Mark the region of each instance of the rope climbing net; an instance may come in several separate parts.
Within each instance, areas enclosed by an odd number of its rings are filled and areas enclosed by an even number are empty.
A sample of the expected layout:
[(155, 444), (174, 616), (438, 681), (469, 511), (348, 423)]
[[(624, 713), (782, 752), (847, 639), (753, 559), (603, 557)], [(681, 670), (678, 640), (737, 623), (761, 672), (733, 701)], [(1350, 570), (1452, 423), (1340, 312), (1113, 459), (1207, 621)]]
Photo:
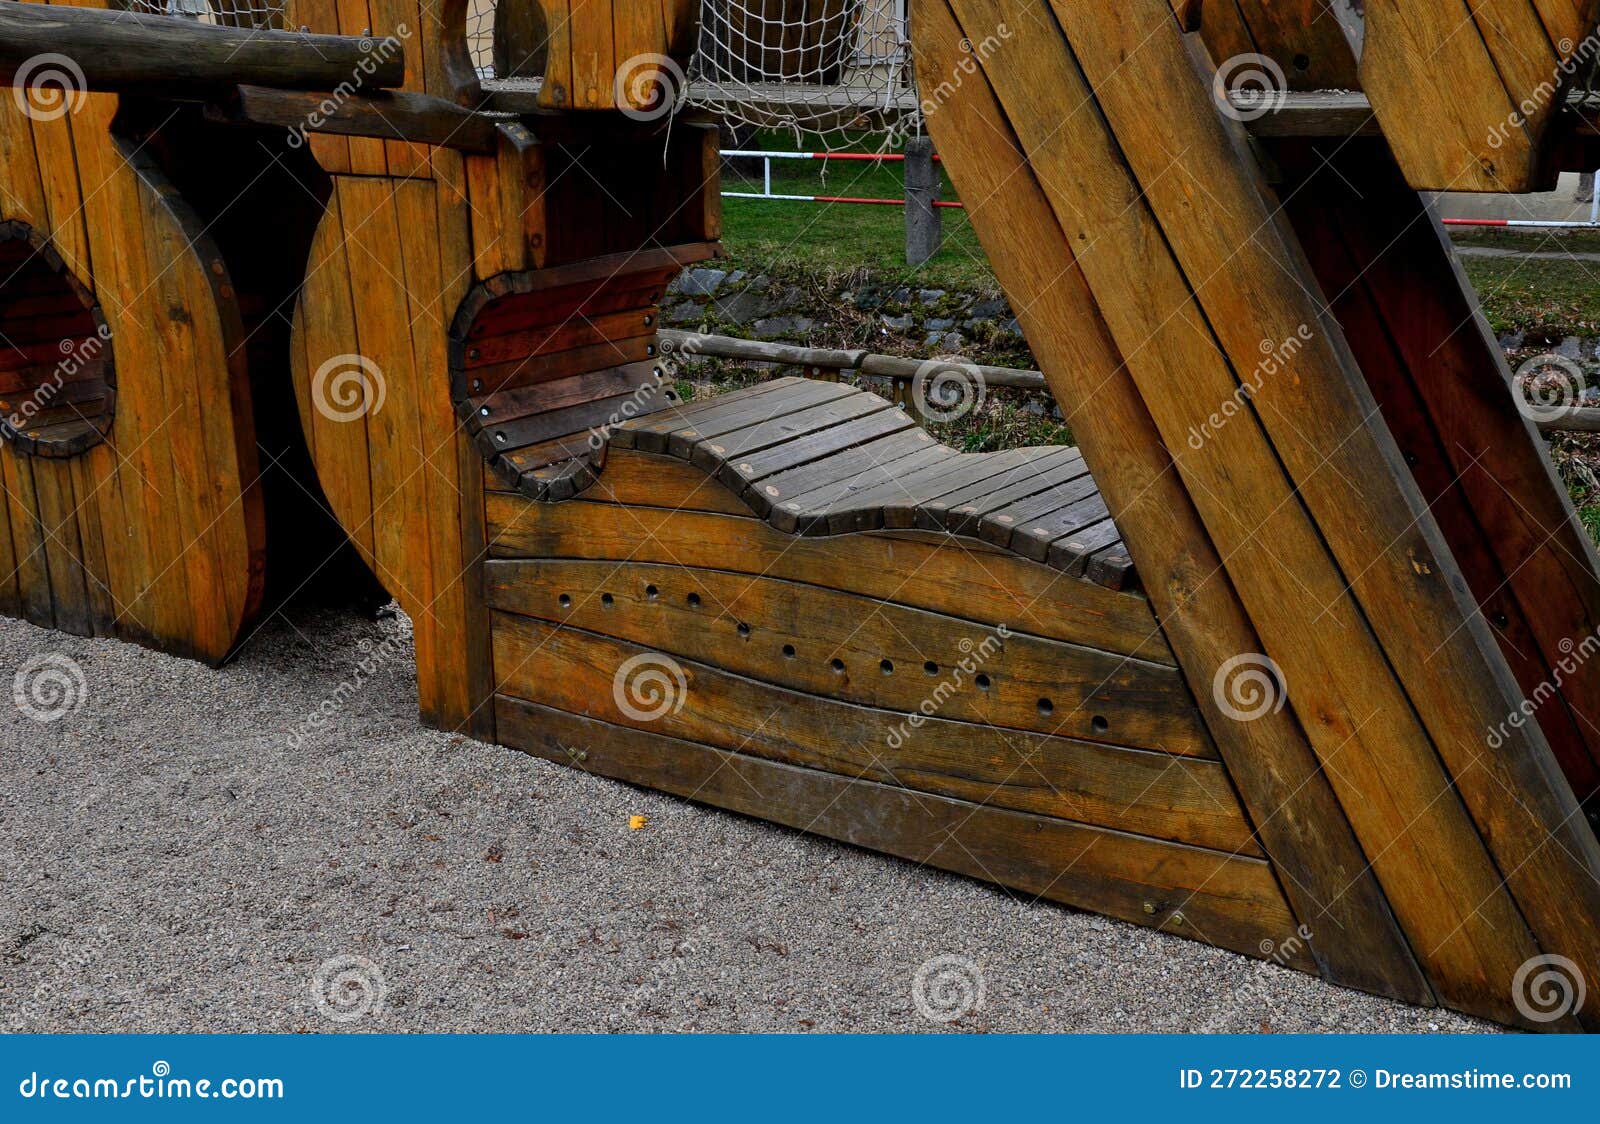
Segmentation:
[(126, 0), (124, 7), (131, 12), (186, 18), (200, 22), (239, 28), (283, 29), (285, 0)]
[[(858, 148), (877, 134), (884, 148), (922, 128), (907, 37), (907, 0), (700, 0), (699, 39), (687, 73), (664, 76), (677, 105), (704, 108), (730, 123), (791, 132), (798, 143), (810, 138), (815, 147), (831, 151)], [(464, 33), (480, 78), (499, 81), (526, 76), (496, 73), (497, 0), (471, 0)], [(165, 0), (180, 3), (202, 3), (206, 0)]]
[(921, 125), (908, 45), (905, 0), (702, 0), (699, 44), (688, 74), (686, 101), (738, 124), (792, 132), (798, 144), (811, 137), (820, 148), (830, 151), (860, 147), (868, 134), (879, 134), (886, 147), (895, 135), (915, 135)]

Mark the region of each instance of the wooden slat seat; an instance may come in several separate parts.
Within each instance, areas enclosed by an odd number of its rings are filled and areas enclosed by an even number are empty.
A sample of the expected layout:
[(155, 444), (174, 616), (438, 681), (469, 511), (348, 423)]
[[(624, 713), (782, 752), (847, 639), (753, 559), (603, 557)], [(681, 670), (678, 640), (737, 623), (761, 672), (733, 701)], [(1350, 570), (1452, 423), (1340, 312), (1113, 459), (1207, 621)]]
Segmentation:
[[(610, 436), (609, 446), (667, 455), (691, 462), (734, 491), (757, 515), (779, 530), (808, 537), (887, 529), (941, 532), (979, 539), (1115, 590), (1134, 584), (1133, 565), (1080, 453), (1073, 448), (1038, 448), (983, 454), (961, 454), (935, 441), (910, 415), (875, 394), (845, 385), (782, 377), (742, 391), (694, 403), (670, 405), (645, 418), (621, 424)], [(594, 461), (566, 470), (566, 480), (594, 475)]]

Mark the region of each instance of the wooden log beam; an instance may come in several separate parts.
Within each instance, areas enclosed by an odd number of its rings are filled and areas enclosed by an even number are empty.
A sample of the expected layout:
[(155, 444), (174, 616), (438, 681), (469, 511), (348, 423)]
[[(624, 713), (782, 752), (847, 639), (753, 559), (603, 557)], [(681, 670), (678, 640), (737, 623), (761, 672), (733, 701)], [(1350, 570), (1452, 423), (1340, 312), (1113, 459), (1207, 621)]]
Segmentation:
[[(233, 28), (152, 15), (0, 0), (0, 80), (13, 85), (46, 85), (57, 90), (70, 85), (72, 91), (127, 92), (171, 96), (198, 89), (252, 84), (287, 89), (324, 90), (353, 87), (390, 88), (404, 84), (404, 49), (398, 40)], [(44, 67), (39, 60), (44, 55), (55, 55), (58, 65)], [(59, 65), (61, 55), (71, 62)]]
[[(668, 329), (659, 331), (664, 351), (682, 355), (699, 355), (838, 371), (858, 370), (865, 374), (903, 381), (914, 379), (929, 361), (912, 358), (876, 354), (858, 350), (825, 349)], [(960, 363), (963, 369), (975, 372), (985, 385), (1035, 390), (1046, 390), (1045, 376), (1039, 371)]]
[(300, 133), (324, 133), (411, 141), (478, 154), (495, 153), (498, 136), (494, 117), (464, 109), (445, 99), (404, 91), (385, 91), (342, 97), (323, 92), (275, 89), (259, 86), (239, 86), (231, 97), (207, 104), (207, 117), (225, 123), (249, 123), (283, 128)]

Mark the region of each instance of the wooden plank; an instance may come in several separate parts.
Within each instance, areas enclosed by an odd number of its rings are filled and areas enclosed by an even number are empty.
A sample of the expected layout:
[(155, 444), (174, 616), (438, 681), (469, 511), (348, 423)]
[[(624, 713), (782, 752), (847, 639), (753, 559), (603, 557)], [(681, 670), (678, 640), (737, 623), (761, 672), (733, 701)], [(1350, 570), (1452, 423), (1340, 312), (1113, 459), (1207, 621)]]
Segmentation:
[(441, 712), (441, 635), (432, 611), (436, 593), (433, 583), (431, 521), (427, 507), (426, 454), (421, 431), (423, 412), (411, 338), (409, 286), (401, 243), (402, 235), (393, 182), (352, 177), (338, 184), (345, 235), (349, 248), (354, 325), (361, 355), (377, 367), (388, 398), (380, 407), (375, 403), (350, 425), (365, 424), (372, 492), (374, 549), (377, 577), (413, 618), (420, 710), (427, 721)]
[(1097, 485), (1085, 468), (1083, 476), (1063, 481), (1057, 479), (1048, 491), (1011, 503), (997, 509), (992, 506), (976, 518), (976, 532), (978, 536), (998, 546), (1009, 547), (1020, 528), (1051, 517), (1074, 530), (1095, 520), (1084, 516), (1089, 504), (1097, 504), (1103, 514), (1106, 509)]
[[(1236, 0), (1236, 11), (1243, 20), (1252, 46), (1244, 49), (1267, 55), (1283, 70), (1288, 89), (1300, 91), (1345, 90), (1361, 88), (1357, 63), (1336, 9), (1324, 0)], [(1226, 10), (1235, 5), (1220, 0), (1202, 6), (1202, 33), (1216, 63), (1221, 64), (1238, 51), (1218, 53), (1217, 46), (1227, 43), (1226, 39), (1213, 44), (1213, 10), (1222, 22), (1230, 18)]]
[(613, 0), (585, 0), (570, 9), (569, 29), (572, 63), (572, 107), (587, 109), (614, 107), (613, 83), (618, 61), (614, 53)]
[[(106, 548), (106, 568), (115, 615), (106, 628), (109, 634), (132, 639), (155, 640), (149, 601), (141, 599), (150, 579), (150, 536), (142, 534), (142, 509), (136, 488), (143, 485), (136, 466), (126, 458), (142, 453), (138, 440), (131, 438), (140, 403), (125, 404), (104, 443), (84, 455), (94, 483), (96, 513)], [(84, 190), (85, 217), (93, 260), (98, 263), (92, 286), (116, 341), (116, 354), (135, 364), (134, 383), (146, 377), (147, 352), (142, 349), (141, 316), (127, 305), (127, 294), (141, 295), (143, 285), (129, 283), (129, 275), (142, 260), (142, 252), (119, 252), (118, 240), (127, 241), (132, 222), (137, 221), (137, 203), (129, 201), (132, 187), (121, 155), (109, 141), (100, 144), (84, 143), (78, 150), (80, 181)], [(108, 137), (118, 99), (90, 95), (79, 115), (80, 136)], [(120, 453), (124, 442), (130, 453)]]
[(1062, 583), (1054, 572), (1021, 560), (965, 554), (935, 544), (864, 534), (839, 540), (795, 539), (750, 518), (609, 503), (577, 502), (542, 508), (521, 497), (492, 492), (485, 498), (491, 556), (498, 558), (565, 558), (673, 564), (757, 574), (849, 590), (977, 622), (1007, 621), (1014, 630), (1166, 663), (1173, 661), (1143, 597), (1115, 594), (1082, 583)]
[[(1071, 91), (1093, 88), (1153, 212), (1139, 219), (1147, 236), (1165, 236), (1174, 256), (1152, 255), (1157, 274), (1167, 268), (1176, 284), (1163, 304), (1206, 317), (1222, 348), (1243, 371), (1260, 362), (1260, 339), (1286, 340), (1310, 324), (1320, 329), (1297, 358), (1298, 380), (1266, 379), (1253, 397), (1271, 440), (1240, 417), (1178, 467), (1198, 481), (1206, 459), (1231, 465), (1226, 481), (1213, 475), (1200, 505), (1215, 533), (1243, 532), (1240, 512), (1284, 511), (1249, 533), (1273, 543), (1274, 555), (1251, 563), (1228, 547), (1229, 568), (1259, 625), (1288, 609), (1297, 620), (1263, 628), (1273, 658), (1303, 637), (1304, 609), (1314, 605), (1341, 624), (1340, 647), (1301, 671), (1341, 681), (1345, 697), (1318, 711), (1357, 723), (1359, 714), (1383, 715), (1380, 741), (1357, 730), (1339, 756), (1349, 790), (1342, 803), (1370, 849), (1396, 843), (1375, 867), (1444, 999), (1516, 1022), (1503, 985), (1534, 948), (1517, 908), (1534, 915), (1539, 929), (1592, 963), (1589, 947), (1600, 935), (1571, 932), (1572, 902), (1600, 896), (1600, 883), (1576, 865), (1600, 870), (1600, 847), (1586, 828), (1558, 827), (1576, 807), (1549, 784), (1554, 762), (1536, 734), (1486, 760), (1472, 743), (1516, 698), (1511, 679), (1480, 622), (1473, 622), (1456, 595), (1461, 579), (1387, 432), (1373, 422), (1375, 408), (1315, 301), (1302, 263), (1281, 238), (1239, 137), (1228, 134), (1198, 80), (1166, 84), (1153, 100), (1102, 63), (1135, 41), (1151, 63), (1182, 74), (1185, 49), (1170, 25), (1157, 24), (1153, 0), (1097, 15), (1057, 5), (1057, 14), (1086, 72), (1061, 69)], [(1184, 393), (1200, 392), (1186, 409), (1171, 392), (1171, 378), (1148, 369), (1146, 398), (1172, 442), (1236, 389), (1225, 367), (1213, 378), (1186, 371)], [(1455, 782), (1505, 866), (1520, 866), (1513, 903), (1471, 819), (1439, 799)], [(1253, 245), (1282, 271), (1282, 279), (1239, 267), (1242, 246)], [(1276, 466), (1280, 458), (1315, 520), (1315, 531), (1282, 502), (1292, 494)], [(1128, 279), (1101, 274), (1102, 309), (1128, 300)], [(1580, 864), (1534, 857), (1557, 829)], [(1202, 166), (1207, 190), (1225, 203), (1200, 215), (1190, 191)], [(1434, 826), (1425, 849), (1408, 842), (1424, 809)], [(1331, 451), (1306, 435), (1313, 418), (1317, 431), (1349, 435)], [(1383, 777), (1404, 755), (1409, 793)], [(1208, 278), (1196, 300), (1185, 293), (1180, 271)], [(1279, 660), (1291, 682), (1301, 681), (1298, 656)], [(1379, 822), (1372, 814), (1379, 791), (1394, 801)], [(1364, 751), (1376, 772), (1361, 778), (1354, 763)], [(1174, 168), (1171, 143), (1180, 136), (1187, 159)], [(1122, 175), (1120, 158), (1096, 153), (1113, 175)], [(1512, 810), (1501, 803), (1506, 790), (1528, 800)], [(1361, 480), (1363, 503), (1352, 502), (1351, 480)], [(1376, 638), (1345, 590), (1352, 587)], [(1122, 318), (1147, 344), (1149, 329)], [(1427, 735), (1451, 767), (1442, 771)]]
[(503, 391), (498, 394), (467, 399), (457, 411), (462, 418), (476, 426), (483, 427), (600, 398), (636, 391), (643, 386), (657, 384), (653, 363), (645, 362), (574, 375), (550, 382)]
[(947, 461), (956, 454), (920, 429), (896, 438), (908, 452), (903, 455), (893, 454), (891, 446), (880, 445), (884, 453), (875, 453), (867, 466), (826, 481), (775, 507), (770, 521), (779, 529), (801, 534), (823, 535), (832, 534), (831, 523), (836, 518), (849, 524), (862, 495), (889, 481), (914, 473), (922, 468)]
[(31, 623), (47, 628), (54, 626), (54, 610), (51, 590), (45, 529), (34, 484), (32, 459), (15, 454), (8, 447), (0, 455), (15, 550), (19, 593), (23, 617)]
[(1447, 236), (1427, 204), (1409, 189), (1384, 150), (1357, 144), (1325, 166), (1309, 153), (1281, 155), (1295, 182), (1288, 211), (1391, 429), (1524, 695), (1541, 699), (1558, 682), (1560, 695), (1541, 708), (1537, 720), (1580, 800), (1600, 786), (1600, 674), (1586, 667), (1558, 670), (1579, 640), (1600, 628), (1600, 579), (1592, 545), (1529, 422), (1518, 408), (1504, 360), (1457, 265)]
[(526, 357), (465, 372), (453, 379), (457, 396), (490, 394), (565, 378), (587, 372), (598, 371), (655, 358), (656, 347), (650, 335), (613, 340), (534, 357)]
[[(474, 628), (485, 629), (474, 559), (467, 554), (481, 537), (481, 460), (463, 474), (463, 439), (455, 429), (447, 384), (440, 378), (417, 378), (409, 400), (394, 403), (411, 409), (418, 419), (416, 458), (407, 487), (418, 493), (419, 524), (426, 542), (426, 587), (430, 592), (419, 616), (433, 632), (433, 684), (418, 695), (434, 699), (432, 711), (423, 711), (423, 721), (444, 729), (469, 727), (492, 736), (482, 704), (487, 698), (482, 634), (474, 638)], [(467, 283), (464, 276), (452, 282), (443, 275), (446, 258), (455, 258), (454, 273), (460, 274), (467, 258), (464, 237), (448, 246), (431, 234), (419, 238), (411, 232), (429, 231), (438, 214), (438, 195), (432, 182), (417, 180), (395, 184), (394, 195), (414, 372), (440, 372), (446, 367), (446, 323)], [(418, 613), (408, 607), (416, 629)], [(419, 659), (419, 677), (427, 670)]]
[[(70, 466), (73, 486), (72, 503), (77, 523), (93, 634), (99, 636), (112, 635), (118, 611), (111, 588), (99, 511), (101, 486), (88, 458), (74, 458)], [(0, 531), (6, 536), (0, 543), (0, 611), (4, 611), (5, 584), (3, 571), (8, 565), (6, 559), (9, 548), (9, 527), (5, 525), (5, 512), (0, 508)]]
[(716, 570), (644, 564), (620, 572), (614, 562), (562, 560), (495, 561), (487, 569), (488, 602), (495, 609), (645, 645), (750, 678), (878, 709), (911, 713), (937, 692), (939, 717), (1187, 756), (1215, 758), (1215, 751), (1177, 669), (1006, 629), (982, 628), (946, 615), (801, 583)]
[[(182, 400), (167, 391), (163, 346), (158, 325), (166, 313), (151, 282), (169, 263), (159, 258), (145, 227), (160, 221), (154, 212), (157, 202), (142, 175), (132, 173), (138, 157), (132, 144), (113, 135), (113, 150), (98, 156), (104, 179), (98, 193), (112, 206), (103, 232), (115, 245), (110, 256), (117, 258), (123, 282), (117, 295), (123, 320), (113, 325), (114, 346), (120, 363), (117, 434), (126, 434), (119, 463), (129, 551), (136, 556), (137, 584), (123, 604), (138, 604), (149, 635), (162, 645), (182, 651), (181, 639), (189, 634), (190, 615), (186, 569), (182, 565), (183, 529), (170, 505), (184, 486), (161, 430), (176, 420)], [(96, 260), (104, 262), (108, 254), (96, 253)]]
[[(438, 47), (436, 26), (423, 12), (417, 0), (369, 0), (371, 39), (380, 46), (387, 37), (403, 45), (404, 63), (403, 92), (420, 96), (427, 86), (425, 54), (430, 46)], [(388, 173), (392, 176), (413, 179), (427, 179), (430, 173), (429, 146), (419, 142), (427, 138), (413, 135), (412, 139), (386, 139), (384, 143)], [(383, 53), (376, 47), (373, 54)]]
[(198, 596), (215, 600), (221, 613), (213, 628), (195, 628), (195, 650), (214, 664), (226, 659), (245, 624), (254, 619), (265, 591), (266, 533), (264, 501), (256, 485), (260, 475), (244, 326), (236, 289), (219, 249), (196, 214), (167, 181), (150, 178), (162, 202), (162, 239), (172, 264), (161, 279), (167, 307), (185, 309), (188, 315), (171, 315), (187, 378), (188, 424), (175, 430), (174, 441), (192, 441), (199, 474), (186, 477), (188, 487), (182, 502), (193, 505), (198, 526), (191, 555), (204, 551), (215, 578)]
[[(259, 86), (238, 86), (232, 101), (206, 106), (208, 118), (304, 130), (313, 152), (322, 163), (320, 141), (336, 141), (348, 147), (345, 136), (378, 137), (391, 141), (386, 151), (398, 170), (392, 174), (431, 179), (431, 146), (437, 145), (481, 155), (494, 153), (498, 137), (492, 118), (472, 112), (442, 98), (402, 90), (356, 94), (339, 103), (330, 102), (324, 93), (291, 91)], [(332, 174), (349, 174), (347, 154), (341, 166), (323, 167)], [(418, 152), (427, 158), (418, 163)]]
[(1520, 192), (1534, 189), (1537, 136), (1523, 123), (1465, 0), (1421, 4), (1402, 0), (1370, 0), (1365, 6), (1365, 32), (1360, 82), (1412, 187), (1429, 190)]
[(501, 122), (496, 126), (500, 137), (496, 163), (499, 194), (499, 221), (512, 245), (506, 254), (514, 269), (538, 269), (545, 265), (548, 246), (547, 229), (545, 156), (543, 147), (526, 127), (517, 122)]
[(909, 715), (843, 702), (830, 695), (805, 694), (679, 657), (667, 665), (669, 675), (682, 677), (683, 704), (658, 715), (630, 700), (631, 684), (613, 685), (627, 660), (651, 659), (649, 648), (497, 611), (492, 624), (498, 692), (621, 726), (644, 729), (737, 752), (882, 783), (1229, 851), (1250, 851), (1249, 828), (1219, 765), (947, 719), (941, 713), (912, 725)]
[[(890, 407), (865, 416), (853, 419), (730, 462), (748, 500), (761, 502), (756, 514), (764, 515), (771, 505), (770, 501), (799, 494), (794, 483), (811, 478), (797, 475), (808, 467), (848, 453), (867, 443), (912, 430), (923, 432), (903, 410)], [(861, 458), (853, 458), (844, 464), (862, 464)], [(726, 481), (731, 477), (719, 472), (720, 478)]]
[(505, 421), (487, 428), (477, 434), (477, 443), (487, 457), (573, 434), (591, 433), (600, 444), (599, 435), (635, 415), (651, 413), (664, 403), (667, 390), (658, 382), (650, 381), (641, 392), (623, 394)]
[[(69, 115), (54, 118), (44, 115), (34, 117), (32, 123), (48, 222), (38, 233), (49, 237), (51, 249), (60, 256), (67, 269), (80, 278), (91, 277), (93, 273), (82, 207), (83, 196), (74, 151), (73, 126)], [(95, 138), (87, 138), (89, 143), (95, 143)]]
[(569, 349), (637, 336), (653, 335), (654, 306), (631, 308), (590, 317), (578, 313), (566, 323), (539, 326), (492, 336), (474, 337), (465, 350), (464, 369), (471, 370)]
[(645, 56), (660, 56), (665, 52), (667, 37), (662, 8), (659, 4), (647, 0), (642, 3), (610, 4), (613, 22), (613, 58), (618, 74), (613, 99), (616, 108), (660, 116), (671, 110), (671, 101), (678, 94), (677, 85), (670, 73), (658, 65), (644, 63)]
[[(494, 718), (492, 659), (487, 608), (483, 598), (482, 561), (487, 549), (484, 501), (486, 474), (481, 455), (467, 434), (457, 429), (454, 439), (458, 466), (456, 480), (461, 489), (459, 511), (461, 544), (460, 555), (461, 634), (459, 644), (464, 656), (467, 712), (457, 727), (475, 738), (490, 742), (497, 741)], [(442, 161), (435, 155), (435, 198), (439, 236), (440, 311), (446, 324), (473, 284), (469, 205), (459, 187), (465, 174), (459, 157)]]
[(611, 447), (607, 450), (604, 473), (585, 497), (589, 501), (725, 514), (748, 517), (753, 516), (747, 504), (703, 472), (674, 459)]
[(546, 70), (538, 101), (539, 106), (558, 109), (576, 106), (579, 102), (574, 83), (573, 43), (569, 0), (542, 0), (545, 11), (548, 41)]
[(497, 156), (467, 155), (464, 160), (467, 188), (473, 214), (482, 220), (470, 223), (476, 273), (479, 278), (489, 278), (520, 266), (520, 257), (513, 233), (500, 222), (499, 165)]
[[(385, 176), (389, 173), (386, 144), (382, 139), (352, 137), (348, 139), (350, 173), (357, 175)], [(373, 25), (368, 0), (332, 0), (336, 7), (339, 33), (348, 36), (369, 36)]]
[[(337, 0), (290, 0), (286, 23), (309, 28), (314, 33), (333, 34), (339, 31)], [(331, 174), (347, 174), (351, 171), (349, 141), (347, 137), (313, 133), (308, 139), (310, 150), (324, 170)]]
[[(892, 504), (904, 504), (913, 513), (917, 503), (942, 494), (950, 485), (947, 481), (962, 479), (980, 463), (993, 460), (993, 454), (959, 454), (946, 448), (947, 457), (924, 465), (912, 472), (895, 476), (856, 494), (836, 511), (830, 510), (827, 517), (830, 532), (836, 534), (880, 529), (886, 526), (885, 507)], [(908, 527), (911, 521), (909, 516), (903, 523)]]
[(781, 531), (791, 532), (808, 513), (807, 494), (836, 482), (849, 482), (863, 474), (914, 456), (935, 446), (936, 442), (926, 431), (913, 425), (907, 428), (900, 428), (792, 469), (768, 476), (747, 486), (744, 497), (758, 513), (766, 517)]
[(35, 459), (31, 465), (38, 515), (41, 525), (55, 628), (79, 636), (93, 636), (94, 628), (80, 538), (73, 508), (70, 462), (55, 463)]
[[(1006, 120), (988, 79), (981, 71), (963, 83), (963, 97), (950, 99), (928, 115), (930, 128), (991, 261), (1009, 291), (1038, 294), (1018, 311), (1025, 331), (1091, 465), (1116, 466), (1102, 473), (1101, 486), (1126, 533), (1166, 635), (1181, 658), (1209, 727), (1297, 913), (1315, 931), (1336, 930), (1335, 938), (1310, 942), (1324, 975), (1350, 985), (1423, 1003), (1432, 997), (1336, 797), (1292, 711), (1269, 711), (1250, 723), (1236, 722), (1223, 713), (1211, 688), (1213, 674), (1241, 653), (1262, 651), (1261, 641), (1230, 583), (1221, 579), (1221, 561), (1143, 401), (1093, 299), (1068, 237)], [(920, 30), (912, 45), (922, 73), (946, 73), (963, 62), (962, 31), (946, 4), (930, 3), (920, 8)]]
[(48, 229), (48, 213), (40, 166), (30, 117), (17, 110), (14, 103), (0, 114), (0, 167), (6, 171), (4, 202), (0, 213), (5, 219), (21, 221), (42, 231)]
[(654, 272), (639, 277), (619, 277), (613, 282), (591, 282), (556, 291), (541, 290), (535, 294), (514, 294), (494, 300), (480, 310), (463, 337), (474, 344), (481, 339), (519, 332), (570, 327), (574, 321), (593, 320), (614, 313), (636, 309), (653, 311), (662, 294), (662, 282)]
[[(19, 583), (19, 561), (15, 547), (18, 540), (12, 531), (12, 515), (13, 507), (8, 494), (0, 494), (0, 614), (13, 617), (23, 617), (23, 611)], [(5, 484), (4, 470), (0, 467), (0, 489), (9, 494), (9, 486)], [(14, 455), (8, 450), (0, 449), (0, 459)]]
[(953, 495), (940, 502), (947, 504), (942, 523), (944, 529), (960, 534), (978, 536), (984, 520), (1019, 502), (1041, 504), (1048, 510), (1071, 498), (1081, 498), (1094, 492), (1096, 486), (1079, 451), (1073, 448), (1051, 457), (1042, 457), (1033, 465), (1008, 475), (1009, 482), (991, 490), (988, 484), (980, 485), (976, 495), (971, 491)]
[[(1031, 894), (1173, 932), (1195, 934), (1253, 957), (1295, 925), (1265, 863), (940, 797), (768, 761), (618, 727), (510, 699), (497, 701), (499, 734), (508, 745), (587, 769), (930, 865), (1003, 883)], [(1303, 953), (1292, 964), (1310, 971)]]
[(917, 506), (913, 525), (926, 530), (940, 530), (960, 525), (961, 516), (978, 513), (993, 496), (1001, 505), (1047, 490), (1051, 485), (1051, 476), (1064, 465), (1079, 476), (1088, 470), (1078, 449), (1062, 447), (1043, 451), (996, 471), (1001, 466), (976, 464), (972, 476), (967, 482)]
[(345, 358), (360, 342), (352, 338), (351, 326), (355, 323), (352, 287), (352, 248), (347, 244), (342, 186), (350, 181), (340, 178), (328, 202), (310, 249), (307, 277), (296, 304), (304, 330), (291, 354), (295, 385), (303, 416), (311, 420), (306, 434), (322, 486), (337, 518), (365, 563), (375, 569), (374, 510), (367, 429), (359, 414), (349, 416), (364, 400), (353, 397), (357, 381)]
[(702, 427), (711, 428), (714, 434), (725, 431), (714, 428), (721, 419), (730, 415), (744, 424), (751, 424), (743, 419), (762, 416), (764, 411), (776, 416), (798, 411), (818, 402), (842, 396), (844, 391), (812, 385), (801, 379), (779, 378), (742, 392), (679, 404), (649, 418), (636, 420), (620, 427), (611, 442), (612, 447), (662, 453), (667, 452), (672, 434), (681, 432), (692, 437), (701, 434)]

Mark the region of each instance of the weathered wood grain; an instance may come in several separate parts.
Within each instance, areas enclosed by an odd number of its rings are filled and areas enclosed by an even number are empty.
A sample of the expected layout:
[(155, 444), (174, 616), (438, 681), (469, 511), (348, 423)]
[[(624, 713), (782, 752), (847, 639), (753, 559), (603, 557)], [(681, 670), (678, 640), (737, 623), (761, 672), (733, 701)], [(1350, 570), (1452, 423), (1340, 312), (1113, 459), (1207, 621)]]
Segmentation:
[(653, 649), (497, 611), (492, 624), (498, 693), (608, 722), (850, 777), (1235, 852), (1252, 852), (1248, 826), (1219, 765), (952, 720), (940, 714), (914, 722), (907, 713), (866, 707), (792, 690), (681, 658), (662, 665), (683, 682), (666, 685), (670, 706), (649, 706), (643, 691), (627, 677)]
[[(1426, 1002), (1429, 992), (1293, 710), (1269, 712), (1246, 724), (1222, 713), (1211, 687), (1215, 672), (1239, 654), (1263, 650), (1260, 639), (1223, 572), (1215, 547), (1186, 489), (1172, 470), (1172, 461), (1075, 259), (1076, 225), (1064, 228), (982, 72), (963, 84), (964, 95), (938, 106), (928, 121), (991, 260), (1009, 289), (1039, 294), (1019, 312), (1027, 334), (1092, 466), (1102, 465), (1107, 497), (1125, 527), (1138, 528), (1129, 543), (1164, 627), (1185, 668), (1214, 737), (1297, 910), (1313, 930), (1333, 927), (1338, 937), (1313, 943), (1313, 953), (1329, 978)], [(920, 70), (937, 73), (961, 64), (963, 31), (945, 4), (924, 2), (918, 9), (919, 33), (912, 39)]]
[[(938, 867), (1000, 882), (1046, 899), (1093, 910), (1136, 923), (1194, 936), (1257, 958), (1293, 931), (1295, 923), (1264, 862), (941, 797), (769, 761), (606, 724), (512, 699), (497, 699), (498, 728), (505, 743), (554, 760), (580, 767)], [(1289, 964), (1312, 971), (1311, 961), (1296, 947)]]
[(1005, 625), (978, 627), (970, 621), (811, 585), (702, 568), (634, 564), (621, 571), (614, 563), (555, 560), (491, 561), (485, 581), (491, 608), (639, 643), (750, 677), (882, 709), (914, 712), (933, 694), (941, 717), (1192, 756), (1216, 754), (1179, 674), (1170, 667), (1037, 637)]

